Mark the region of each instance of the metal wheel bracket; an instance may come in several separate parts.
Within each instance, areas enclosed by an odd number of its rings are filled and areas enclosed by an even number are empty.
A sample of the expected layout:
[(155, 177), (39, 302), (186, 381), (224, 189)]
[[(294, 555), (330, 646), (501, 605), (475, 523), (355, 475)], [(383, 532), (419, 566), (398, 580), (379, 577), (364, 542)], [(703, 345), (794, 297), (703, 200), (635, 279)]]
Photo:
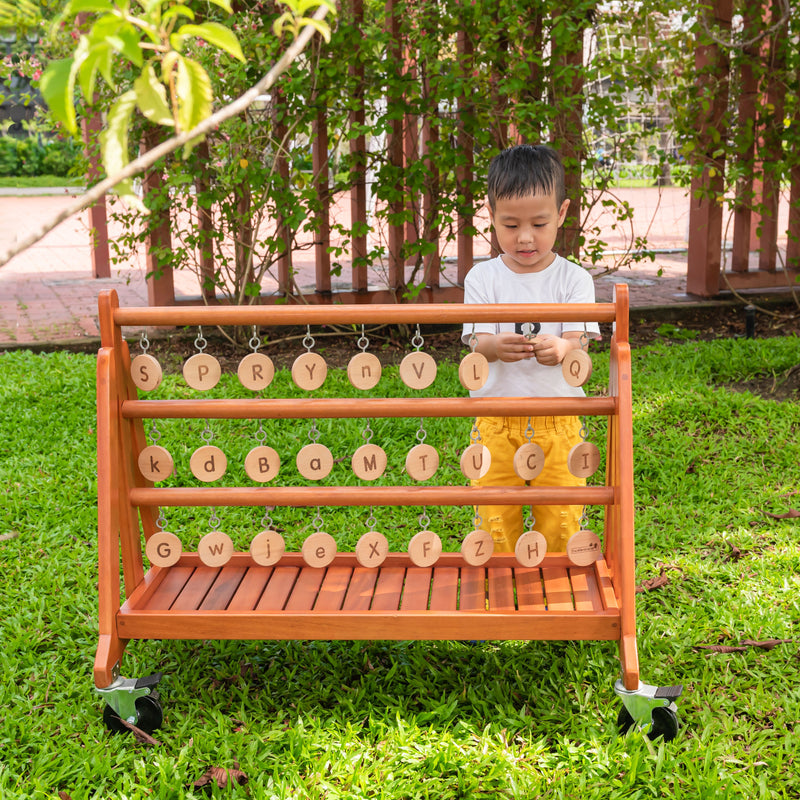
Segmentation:
[(662, 687), (654, 686), (640, 682), (637, 690), (626, 690), (621, 679), (618, 679), (614, 686), (614, 691), (621, 699), (624, 706), (632, 718), (638, 730), (646, 735), (653, 729), (653, 711), (657, 708), (666, 707), (677, 714), (677, 706), (674, 701), (682, 694), (683, 689), (682, 685)]
[(135, 703), (139, 698), (150, 695), (164, 674), (159, 672), (155, 674), (136, 679), (119, 676), (107, 687), (96, 689), (111, 709), (123, 720), (135, 725), (138, 720), (138, 714)]

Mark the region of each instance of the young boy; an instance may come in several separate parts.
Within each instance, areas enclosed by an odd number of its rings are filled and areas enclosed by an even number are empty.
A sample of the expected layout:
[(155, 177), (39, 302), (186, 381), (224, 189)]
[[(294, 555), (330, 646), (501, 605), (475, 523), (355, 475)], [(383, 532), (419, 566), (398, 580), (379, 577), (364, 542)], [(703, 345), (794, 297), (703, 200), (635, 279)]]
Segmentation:
[[(474, 266), (465, 279), (465, 303), (594, 303), (593, 278), (581, 267), (554, 253), (552, 249), (570, 203), (565, 194), (563, 165), (557, 153), (547, 146), (518, 145), (500, 153), (490, 164), (488, 176), (488, 199), (490, 218), (503, 254)], [(464, 325), (462, 339), (468, 345), (474, 330), (477, 340), (476, 349), (489, 360), (489, 379), (473, 396), (583, 396), (583, 389), (569, 385), (563, 378), (561, 362), (570, 350), (588, 346), (587, 338), (600, 338), (598, 323), (542, 323), (530, 319), (531, 327), (513, 323)], [(570, 474), (566, 463), (570, 449), (580, 441), (581, 419), (571, 416), (531, 417), (532, 440), (544, 449), (545, 468), (531, 484), (546, 486), (584, 485), (585, 481)], [(528, 417), (477, 418), (481, 441), (491, 452), (491, 465), (485, 477), (472, 483), (483, 486), (526, 484), (513, 470), (513, 457), (519, 447), (529, 441)], [(583, 507), (543, 505), (531, 508), (535, 528), (546, 537), (548, 552), (564, 551), (569, 537), (578, 530)], [(512, 551), (523, 530), (523, 509), (518, 506), (478, 506), (483, 528), (492, 534), (496, 551)]]

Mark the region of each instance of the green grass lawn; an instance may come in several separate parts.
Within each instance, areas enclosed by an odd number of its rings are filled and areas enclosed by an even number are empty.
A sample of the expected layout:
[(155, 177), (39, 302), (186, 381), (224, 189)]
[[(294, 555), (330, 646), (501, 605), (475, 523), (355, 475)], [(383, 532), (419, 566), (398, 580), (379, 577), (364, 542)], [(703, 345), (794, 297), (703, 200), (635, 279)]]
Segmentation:
[[(420, 642), (134, 642), (125, 654), (123, 673), (136, 677), (161, 669), (165, 719), (152, 747), (105, 731), (91, 673), (96, 641), (96, 515), (94, 357), (60, 352), (42, 356), (20, 351), (0, 355), (0, 532), (0, 634), (0, 798), (171, 798), (208, 796), (192, 785), (212, 766), (241, 769), (249, 783), (214, 791), (213, 796), (267, 798), (800, 798), (795, 721), (799, 716), (800, 529), (790, 510), (800, 508), (800, 406), (731, 390), (726, 384), (760, 373), (779, 373), (800, 362), (800, 340), (785, 339), (665, 343), (634, 351), (635, 459), (637, 511), (637, 583), (665, 575), (666, 585), (638, 595), (638, 627), (642, 680), (658, 685), (685, 684), (679, 707), (683, 727), (672, 743), (616, 734), (618, 660), (614, 643)], [(454, 455), (469, 441), (466, 420), (430, 425), (427, 441), (444, 452), (445, 467), (457, 475)], [(387, 445), (391, 463), (413, 443), (417, 422), (376, 421), (373, 442)], [(323, 509), (326, 527), (352, 537), (364, 531), (364, 511)], [(215, 425), (215, 444), (232, 451), (253, 445), (255, 427)], [(361, 443), (363, 420), (322, 433), (343, 455)], [(375, 513), (388, 530), (416, 531), (418, 509)], [(224, 509), (226, 530), (243, 529), (242, 548), (259, 525), (253, 508), (240, 518)], [(431, 511), (431, 527), (462, 531), (471, 514)], [(208, 523), (170, 510), (169, 527), (200, 536)], [(457, 391), (455, 366), (441, 365), (436, 392)], [(274, 516), (300, 539), (310, 522), (276, 510)], [(606, 385), (606, 355), (597, 352), (590, 393)], [(307, 437), (307, 423), (284, 433), (290, 451)], [(161, 434), (180, 455), (181, 431), (163, 422)], [(602, 444), (605, 425), (590, 419), (589, 437)], [(180, 394), (180, 382), (166, 379), (165, 397)], [(788, 639), (769, 649), (744, 643)], [(340, 375), (331, 377), (336, 392), (347, 384)], [(722, 653), (708, 648), (720, 645), (741, 649)], [(599, 528), (600, 510), (592, 510), (593, 527)]]

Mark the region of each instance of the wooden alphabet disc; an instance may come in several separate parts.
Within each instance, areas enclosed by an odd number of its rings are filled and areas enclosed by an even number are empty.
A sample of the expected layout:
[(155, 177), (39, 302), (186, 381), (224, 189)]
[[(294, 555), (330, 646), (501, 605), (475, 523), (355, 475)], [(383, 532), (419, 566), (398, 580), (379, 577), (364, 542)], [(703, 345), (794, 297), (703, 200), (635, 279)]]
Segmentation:
[(361, 536), (356, 546), (355, 551), (356, 557), (358, 561), (363, 567), (372, 568), (380, 566), (388, 555), (389, 549), (387, 538), (381, 533), (374, 531), (370, 531)]
[(459, 367), (459, 380), (466, 390), (473, 391), (482, 388), (488, 378), (489, 368), (489, 364), (486, 358), (480, 353), (473, 351), (464, 357), (461, 361)]
[(573, 349), (564, 358), (562, 362), (562, 371), (564, 378), (569, 385), (578, 387), (586, 384), (590, 378), (592, 373), (592, 361), (590, 355), (585, 351), (581, 349)]
[(479, 566), (485, 563), (491, 558), (494, 548), (494, 542), (490, 534), (486, 530), (477, 529), (470, 532), (464, 539), (462, 543), (461, 550), (462, 555), (467, 563), (472, 566)]
[(440, 556), (442, 551), (442, 544), (438, 535), (432, 531), (424, 530), (416, 534), (409, 543), (408, 554), (411, 560), (416, 566), (423, 567), (429, 567), (436, 563)]
[(217, 359), (210, 355), (203, 353), (198, 353), (188, 358), (183, 367), (183, 375), (186, 382), (191, 388), (198, 390), (211, 390), (218, 382), (221, 375), (221, 368)]
[(145, 552), (148, 559), (153, 566), (164, 567), (169, 567), (175, 564), (180, 559), (182, 552), (182, 544), (179, 538), (174, 534), (164, 531), (159, 531), (150, 536), (145, 547)]
[(281, 558), (285, 551), (285, 543), (283, 537), (276, 531), (269, 529), (259, 532), (251, 541), (249, 551), (252, 558), (256, 563), (262, 566), (270, 566), (277, 563)]
[(418, 481), (428, 480), (434, 475), (439, 466), (439, 455), (437, 450), (430, 445), (422, 443), (411, 448), (406, 456), (405, 465), (405, 469), (411, 478)]
[(197, 550), (199, 558), (206, 566), (213, 567), (222, 566), (228, 562), (233, 554), (234, 550), (234, 546), (230, 536), (219, 531), (212, 531), (202, 537), (198, 545)]
[(373, 480), (379, 478), (385, 471), (387, 464), (387, 457), (385, 451), (377, 445), (371, 444), (365, 444), (358, 448), (353, 455), (351, 461), (353, 472), (360, 478), (364, 480)]
[(162, 378), (162, 369), (159, 363), (154, 357), (147, 354), (139, 354), (131, 361), (131, 376), (134, 383), (138, 388), (144, 391), (151, 391), (156, 389), (161, 384)]
[(352, 357), (349, 362), (347, 368), (348, 379), (353, 386), (361, 390), (368, 390), (374, 388), (379, 381), (382, 373), (382, 369), (380, 361), (373, 353), (361, 352)]
[(248, 476), (253, 480), (259, 482), (267, 482), (273, 479), (277, 475), (280, 468), (280, 458), (278, 453), (272, 448), (264, 445), (260, 445), (250, 450), (245, 459), (245, 470)]
[(299, 388), (309, 391), (315, 390), (321, 387), (325, 380), (327, 375), (327, 364), (323, 358), (317, 353), (307, 352), (297, 357), (293, 363), (291, 371), (292, 379)]
[(151, 445), (144, 448), (140, 453), (138, 457), (138, 466), (141, 473), (146, 479), (155, 482), (161, 481), (167, 478), (173, 473), (174, 467), (174, 463), (171, 455), (164, 447), (157, 445)]
[(316, 443), (305, 445), (298, 453), (296, 459), (297, 468), (301, 475), (310, 480), (321, 480), (328, 476), (333, 466), (333, 458), (329, 449), (323, 445)]
[(599, 537), (591, 531), (582, 529), (570, 537), (567, 544), (567, 554), (571, 562), (578, 566), (587, 566), (598, 560), (602, 553), (602, 547)]
[(399, 374), (403, 382), (412, 389), (420, 390), (428, 387), (436, 379), (437, 367), (436, 361), (428, 354), (420, 351), (416, 351), (405, 355), (399, 366)]
[(569, 471), (578, 478), (585, 478), (594, 474), (599, 467), (600, 461), (600, 453), (598, 447), (590, 442), (584, 441), (577, 444), (570, 450), (567, 461)]
[(547, 543), (544, 535), (534, 529), (523, 533), (519, 538), (515, 547), (515, 553), (517, 560), (522, 566), (529, 567), (537, 566), (543, 560), (547, 550)]
[(513, 464), (515, 473), (523, 480), (533, 480), (540, 474), (544, 466), (545, 460), (544, 452), (540, 445), (532, 442), (528, 442), (520, 446), (514, 455)]
[(306, 538), (301, 548), (303, 557), (306, 563), (312, 567), (324, 567), (329, 565), (333, 560), (336, 554), (337, 548), (336, 541), (331, 535), (324, 532), (319, 531)]
[(253, 391), (261, 391), (268, 387), (273, 379), (275, 370), (273, 362), (267, 355), (259, 353), (250, 353), (242, 359), (238, 367), (237, 373), (239, 380), (244, 387)]
[(218, 479), (225, 474), (227, 467), (227, 459), (223, 451), (215, 446), (207, 445), (201, 447), (194, 451), (190, 459), (190, 468), (193, 475), (199, 480), (206, 482), (210, 482)]
[(466, 448), (462, 454), (460, 461), (461, 470), (464, 476), (472, 480), (476, 480), (485, 476), (489, 470), (491, 463), (491, 454), (489, 450), (486, 446), (479, 443), (473, 443)]

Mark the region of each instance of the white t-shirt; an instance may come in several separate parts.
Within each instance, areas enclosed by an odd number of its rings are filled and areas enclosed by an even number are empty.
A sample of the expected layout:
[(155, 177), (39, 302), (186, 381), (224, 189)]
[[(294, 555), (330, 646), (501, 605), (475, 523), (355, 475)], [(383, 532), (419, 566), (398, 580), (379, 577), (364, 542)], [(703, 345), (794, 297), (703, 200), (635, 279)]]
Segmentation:
[[(594, 280), (584, 268), (556, 254), (555, 260), (544, 270), (531, 273), (515, 273), (498, 257), (476, 264), (466, 276), (464, 287), (464, 302), (486, 304), (509, 303), (595, 303)], [(502, 397), (537, 397), (584, 396), (583, 388), (571, 386), (564, 380), (561, 365), (547, 367), (532, 359), (508, 363), (497, 360), (489, 363), (489, 377), (483, 388), (471, 392), (471, 396)], [(589, 338), (600, 338), (599, 325), (595, 322), (570, 322), (560, 323), (531, 321), (533, 334), (550, 334), (559, 336), (568, 331), (586, 331)], [(519, 323), (475, 323), (474, 333), (522, 332)], [(473, 323), (464, 323), (462, 340), (467, 345), (473, 330)]]

